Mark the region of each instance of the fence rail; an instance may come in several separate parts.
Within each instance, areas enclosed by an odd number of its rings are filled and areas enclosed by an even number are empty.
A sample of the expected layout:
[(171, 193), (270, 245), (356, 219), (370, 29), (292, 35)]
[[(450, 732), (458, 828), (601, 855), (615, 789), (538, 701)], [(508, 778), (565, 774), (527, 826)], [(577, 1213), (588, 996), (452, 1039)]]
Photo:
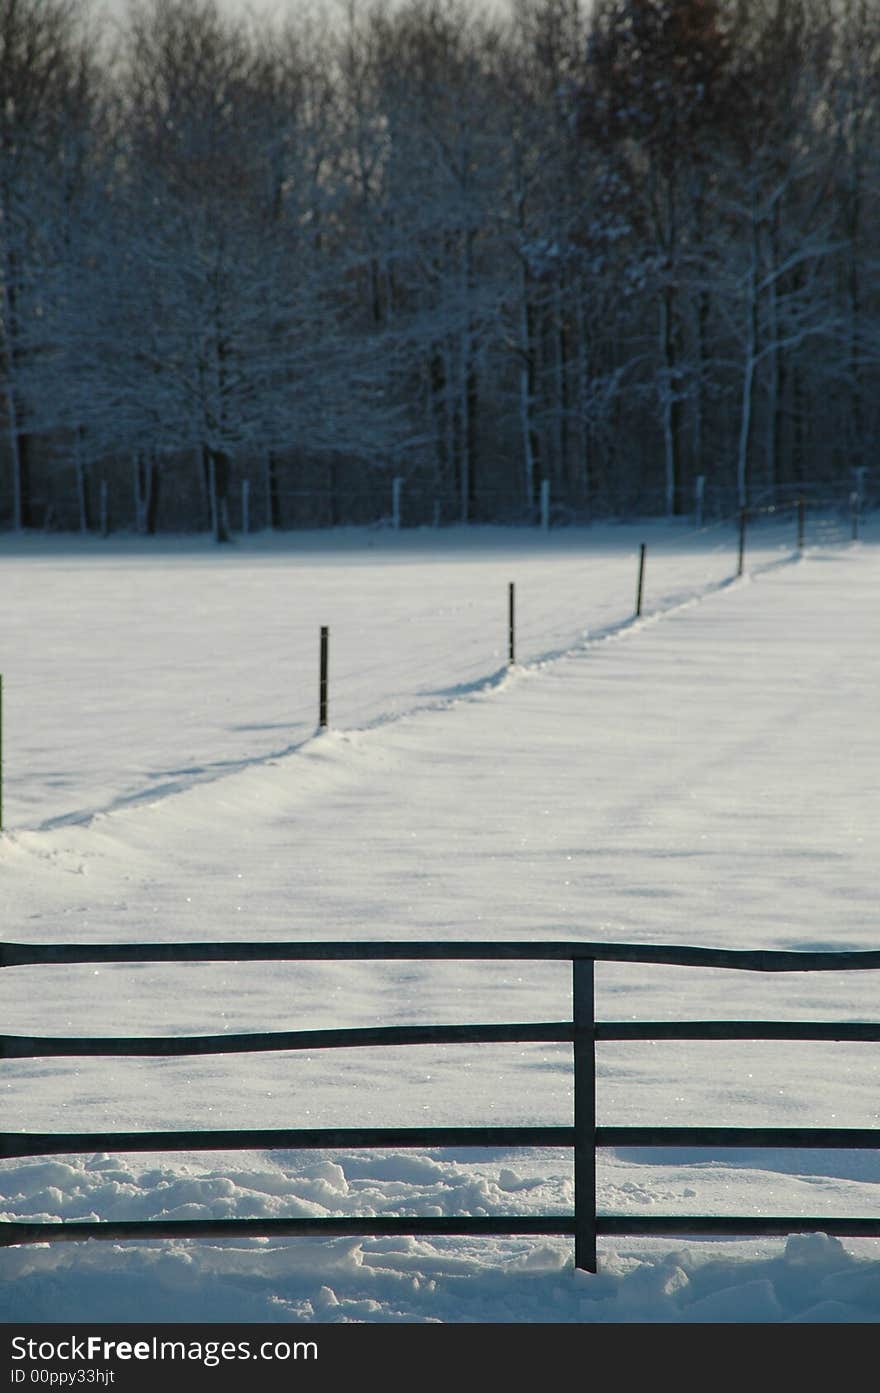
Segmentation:
[(841, 1236), (880, 1236), (880, 1218), (680, 1215), (601, 1215), (596, 1211), (596, 1152), (602, 1147), (880, 1149), (880, 1128), (835, 1128), (607, 1126), (596, 1120), (596, 1044), (613, 1040), (763, 1040), (880, 1041), (880, 1021), (596, 1021), (594, 969), (595, 962), (641, 963), (765, 972), (874, 970), (880, 967), (880, 951), (733, 950), (678, 946), (576, 942), (318, 942), (298, 943), (214, 943), (90, 945), (0, 944), (0, 967), (64, 965), (76, 963), (407, 960), (566, 961), (572, 965), (572, 1018), (559, 1022), (381, 1027), (170, 1037), (82, 1037), (0, 1035), (0, 1058), (181, 1055), (394, 1045), (527, 1042), (569, 1042), (573, 1048), (574, 1114), (572, 1126), (259, 1129), (133, 1132), (0, 1132), (0, 1156), (6, 1158), (105, 1151), (142, 1152), (205, 1150), (490, 1147), (571, 1148), (574, 1161), (574, 1211), (571, 1215), (308, 1218), (55, 1222), (0, 1221), (0, 1246), (62, 1240), (191, 1237), (334, 1235), (573, 1235), (576, 1267), (597, 1271), (597, 1237), (631, 1235), (779, 1235), (816, 1230)]

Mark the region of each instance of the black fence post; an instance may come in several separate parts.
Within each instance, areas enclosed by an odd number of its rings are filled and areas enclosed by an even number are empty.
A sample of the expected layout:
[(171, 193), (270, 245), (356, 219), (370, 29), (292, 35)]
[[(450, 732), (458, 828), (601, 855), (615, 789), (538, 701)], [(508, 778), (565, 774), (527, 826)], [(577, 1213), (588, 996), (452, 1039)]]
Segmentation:
[(574, 958), (573, 963), (574, 1089), (574, 1185), (575, 1267), (595, 1273), (597, 1269), (596, 1216), (596, 1123), (594, 965), (591, 958)]
[(636, 602), (636, 607), (635, 611), (636, 617), (640, 617), (642, 612), (646, 549), (646, 544), (642, 543), (640, 548)]
[(326, 728), (328, 724), (328, 664), (329, 630), (327, 626), (322, 626), (320, 632), (320, 665), (319, 688), (319, 728)]
[(854, 491), (850, 495), (851, 526), (852, 528), (852, 540), (857, 540), (859, 536), (859, 511), (860, 497), (858, 492)]
[(746, 537), (747, 513), (747, 509), (744, 507), (740, 509), (739, 520), (739, 538), (737, 575), (742, 577), (744, 568), (745, 544)]
[(803, 551), (805, 538), (805, 499), (802, 494), (797, 501), (797, 548), (799, 552)]
[(509, 582), (508, 625), (508, 664), (512, 666), (515, 662), (515, 586), (514, 582)]

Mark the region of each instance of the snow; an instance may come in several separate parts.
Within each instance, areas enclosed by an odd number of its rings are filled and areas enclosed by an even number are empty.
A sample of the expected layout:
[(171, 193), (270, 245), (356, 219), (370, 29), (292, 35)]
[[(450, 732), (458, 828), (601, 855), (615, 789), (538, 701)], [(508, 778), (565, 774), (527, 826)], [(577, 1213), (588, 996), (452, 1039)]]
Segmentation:
[[(501, 529), (257, 536), (217, 550), (197, 540), (0, 539), (4, 695), (4, 833), (0, 842), (2, 938), (38, 942), (365, 939), (557, 939), (805, 949), (876, 948), (878, 657), (871, 598), (880, 580), (876, 522), (856, 545), (828, 518), (798, 557), (788, 521), (755, 529), (739, 580), (733, 529), (656, 523), (537, 534)], [(0, 1319), (21, 1321), (862, 1322), (880, 1319), (880, 1246), (808, 1231), (786, 1239), (600, 1238), (598, 1275), (575, 1271), (569, 1238), (322, 1238), (66, 1242), (0, 1249)], [(5, 1060), (0, 1067), (7, 1130), (64, 1130), (570, 1123), (571, 1047), (525, 1043), (172, 1057)], [(168, 1035), (389, 1024), (561, 1020), (570, 1014), (570, 970), (564, 963), (400, 962), (20, 966), (0, 973), (3, 1030), (9, 1034)], [(570, 1213), (573, 1197), (568, 1150), (443, 1150), (58, 1155), (0, 1163), (0, 1218), (22, 1220)], [(877, 1126), (877, 1045), (767, 1042), (607, 1043), (598, 1046), (598, 1121), (622, 1125)], [(600, 1213), (875, 1215), (880, 1161), (871, 1151), (666, 1151), (635, 1148), (599, 1152)], [(876, 1019), (875, 973), (776, 974), (599, 963), (598, 1012), (603, 1019)], [(331, 628), (331, 730), (316, 733), (319, 625)], [(507, 582), (517, 583), (517, 666), (506, 669)], [(647, 542), (646, 613), (632, 618), (639, 542)]]

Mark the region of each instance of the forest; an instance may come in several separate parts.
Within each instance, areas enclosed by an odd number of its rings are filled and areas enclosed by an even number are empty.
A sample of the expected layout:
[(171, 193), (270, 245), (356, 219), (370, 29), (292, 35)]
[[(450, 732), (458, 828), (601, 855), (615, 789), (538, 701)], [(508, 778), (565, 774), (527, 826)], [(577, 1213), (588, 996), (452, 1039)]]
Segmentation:
[(0, 529), (96, 533), (210, 532), (219, 543), (239, 532), (370, 523), (409, 527), (484, 522), (555, 525), (640, 514), (722, 516), (800, 494), (846, 498), (870, 490), (880, 435), (880, 2), (868, 0), (517, 0), (502, 11), (455, 0), (353, 0), (326, 8), (280, 7), (277, 19), (232, 17), (213, 0), (132, 0), (123, 21), (96, 20), (84, 0), (0, 0)]

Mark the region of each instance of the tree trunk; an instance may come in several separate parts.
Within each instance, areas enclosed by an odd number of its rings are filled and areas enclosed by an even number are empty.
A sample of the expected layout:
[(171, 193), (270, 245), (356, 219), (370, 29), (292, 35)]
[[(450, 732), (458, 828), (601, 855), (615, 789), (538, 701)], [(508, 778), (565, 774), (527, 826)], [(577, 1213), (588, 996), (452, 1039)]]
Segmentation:
[(448, 376), (446, 354), (443, 346), (436, 345), (431, 349), (427, 372), (427, 392), (430, 412), (434, 425), (434, 477), (435, 495), (448, 498), (450, 490), (450, 478), (452, 467), (452, 442), (450, 438), (447, 382)]
[(795, 483), (802, 483), (805, 475), (806, 403), (803, 376), (796, 364), (793, 371), (792, 409), (793, 419), (793, 438), (792, 463), (793, 479)]
[(34, 526), (33, 508), (31, 487), (30, 448), (30, 438), (27, 434), (19, 432), (15, 426), (14, 390), (7, 395), (7, 407), (10, 413), (10, 436), (13, 476), (13, 524), (16, 531), (22, 531)]
[(667, 290), (660, 295), (660, 345), (663, 364), (661, 406), (662, 427), (664, 446), (664, 503), (666, 515), (671, 518), (675, 511), (679, 473), (677, 404), (674, 399), (676, 388), (676, 368), (673, 329), (673, 294)]
[[(692, 447), (692, 470), (694, 478), (705, 477), (704, 457), (705, 447), (705, 408), (706, 386), (705, 382), (709, 315), (709, 295), (705, 289), (699, 288), (696, 293), (695, 336), (695, 388), (693, 396), (691, 443)], [(701, 175), (697, 171), (693, 192), (694, 237), (697, 255), (702, 258), (704, 245), (704, 214), (705, 210), (704, 187)]]
[[(678, 494), (680, 482), (680, 430), (679, 373), (675, 289), (668, 283), (661, 291), (659, 333), (663, 380), (661, 409), (664, 446), (664, 502), (666, 515), (671, 518), (677, 510)], [(665, 224), (662, 228), (660, 242), (671, 271), (675, 271), (677, 247), (677, 213), (674, 175), (669, 175), (665, 182)]]
[[(467, 407), (466, 426), (466, 447), (468, 463), (468, 481), (469, 515), (472, 519), (475, 515), (477, 507), (477, 484), (478, 480), (476, 464), (477, 460), (476, 447), (478, 408), (478, 376), (473, 354), (469, 351), (465, 388), (465, 398)], [(469, 333), (469, 350), (471, 344)]]
[(216, 543), (226, 543), (231, 541), (228, 498), (230, 477), (230, 459), (227, 452), (208, 445), (203, 445), (203, 456), (210, 510), (212, 532)]
[(135, 524), (137, 532), (142, 535), (154, 535), (157, 529), (159, 489), (159, 475), (158, 462), (153, 452), (138, 452), (134, 458), (134, 468)]
[(91, 522), (89, 504), (88, 475), (88, 468), (84, 457), (83, 442), (83, 431), (80, 426), (75, 433), (74, 448), (79, 524), (79, 529), (84, 535), (91, 530)]
[(594, 484), (591, 464), (589, 413), (590, 401), (590, 369), (586, 319), (582, 287), (579, 285), (576, 297), (577, 363), (577, 384), (578, 396), (577, 419), (579, 423), (579, 482), (585, 503), (591, 515), (593, 500), (592, 496)]
[(774, 206), (770, 236), (771, 276), (768, 292), (768, 338), (767, 351), (769, 360), (767, 376), (767, 417), (765, 443), (765, 472), (767, 485), (774, 493), (778, 479), (778, 468), (781, 433), (781, 410), (783, 379), (783, 356), (779, 346), (779, 291), (777, 270), (778, 258), (779, 206), (778, 201)]
[[(21, 413), (17, 383), (18, 348), (18, 316), (14, 286), (16, 272), (14, 255), (9, 251), (4, 257), (2, 276), (3, 290), (2, 320), (5, 357), (4, 391), (10, 446), (13, 487), (13, 525), (16, 531), (22, 531), (34, 525), (32, 504), (29, 437), (21, 428)], [(8, 201), (4, 198), (4, 208)]]
[(535, 493), (539, 455), (537, 437), (534, 429), (532, 415), (534, 400), (535, 374), (532, 309), (529, 303), (528, 275), (525, 263), (521, 260), (520, 310), (519, 385), (519, 405), (520, 427), (524, 465), (526, 505), (530, 516), (535, 503)]
[(335, 459), (331, 459), (328, 469), (328, 521), (331, 528), (337, 527), (344, 518), (341, 517), (340, 511), (338, 489), (338, 469)]
[(459, 334), (458, 355), (457, 429), (457, 451), (459, 486), (460, 521), (465, 524), (471, 520), (471, 500), (472, 490), (470, 448), (471, 436), (469, 409), (470, 404), (467, 387), (469, 372), (468, 345), (468, 335), (466, 330)]
[(266, 523), (268, 530), (274, 530), (280, 526), (280, 504), (277, 460), (273, 450), (267, 452), (265, 464)]
[(571, 399), (571, 373), (570, 364), (571, 354), (570, 335), (567, 328), (565, 304), (573, 292), (569, 287), (568, 296), (564, 295), (565, 288), (561, 280), (557, 285), (556, 304), (557, 393), (558, 426), (559, 477), (564, 483), (564, 500), (570, 504), (574, 501), (577, 470), (572, 454), (570, 417)]
[(850, 391), (850, 455), (853, 468), (857, 469), (865, 464), (864, 411), (864, 376), (860, 361), (862, 302), (859, 252), (858, 248), (861, 204), (859, 171), (854, 174), (855, 186), (851, 194), (847, 228), (848, 238), (847, 292), (849, 325), (848, 336), (848, 348)]
[(741, 393), (740, 422), (737, 456), (737, 488), (738, 504), (740, 508), (747, 507), (749, 500), (749, 485), (748, 468), (753, 409), (753, 399), (758, 347), (759, 319), (759, 227), (756, 208), (753, 213), (746, 324), (746, 335)]

